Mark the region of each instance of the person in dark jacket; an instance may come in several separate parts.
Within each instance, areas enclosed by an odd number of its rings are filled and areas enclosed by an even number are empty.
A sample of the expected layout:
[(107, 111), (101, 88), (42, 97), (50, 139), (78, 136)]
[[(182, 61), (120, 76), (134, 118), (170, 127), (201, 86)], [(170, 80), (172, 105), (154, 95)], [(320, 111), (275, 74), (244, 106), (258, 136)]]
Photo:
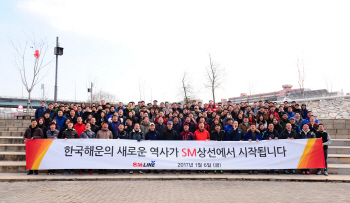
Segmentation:
[[(166, 131), (164, 131), (161, 135), (161, 139), (164, 140), (179, 140), (178, 135), (174, 129), (173, 131), (173, 123), (172, 121), (168, 121), (167, 123), (167, 127)], [(173, 173), (176, 174), (176, 170), (172, 170)], [(166, 170), (162, 170), (164, 171), (161, 173), (165, 174)]]
[[(288, 123), (286, 125), (286, 129), (282, 131), (282, 132), (279, 137), (279, 139), (289, 139), (293, 140), (297, 138), (298, 133), (293, 129), (292, 124)], [(285, 169), (285, 174), (289, 174), (290, 173), (294, 175), (295, 174), (296, 174), (294, 169), (288, 170), (290, 169)]]
[[(146, 134), (145, 137), (145, 139), (150, 141), (153, 140), (161, 140), (161, 136), (160, 133), (155, 130), (155, 128), (156, 128), (154, 123), (150, 123), (149, 130)], [(155, 175), (156, 174), (159, 174), (159, 171), (158, 170), (154, 170)], [(151, 170), (147, 170), (146, 173), (151, 173)]]
[[(63, 132), (60, 138), (65, 140), (70, 139), (79, 138), (77, 131), (73, 128), (73, 123), (71, 120), (68, 124), (68, 126)], [(64, 169), (63, 175), (67, 175), (68, 173), (68, 169)], [(72, 175), (74, 175), (74, 171), (73, 170), (69, 170), (69, 173)]]
[(37, 110), (36, 108), (35, 115), (35, 119), (40, 119), (38, 118), (43, 117), (46, 110), (45, 103), (43, 100), (41, 103), (41, 108), (40, 106)]
[(44, 125), (46, 126), (46, 130), (48, 130), (50, 126), (50, 124), (52, 121), (52, 119), (50, 117), (50, 113), (49, 112), (45, 112), (44, 117)]
[[(95, 131), (94, 133), (91, 129), (91, 124), (89, 123), (88, 122), (85, 126), (85, 131), (81, 133), (80, 138), (83, 139), (95, 139), (96, 136)], [(81, 175), (86, 171), (83, 169), (78, 173)], [(88, 169), (89, 174), (93, 174), (92, 169)]]
[[(221, 130), (221, 126), (220, 125), (216, 125), (215, 128), (215, 130), (210, 133), (210, 140), (215, 141), (221, 141), (225, 140), (226, 137), (225, 132), (224, 130)], [(216, 173), (216, 171), (213, 172)]]
[[(56, 129), (56, 123), (52, 122), (49, 125), (49, 129), (47, 131), (45, 135), (47, 136), (44, 138), (51, 139), (57, 139), (59, 134), (59, 130)], [(51, 175), (55, 175), (55, 170), (48, 170), (48, 173), (46, 174)]]
[(279, 123), (277, 118), (274, 118), (273, 120), (274, 128), (279, 134), (283, 131), (282, 127)]
[[(331, 143), (331, 138), (328, 133), (324, 130), (324, 126), (323, 124), (319, 124), (318, 127), (318, 131), (316, 133), (316, 138), (321, 138), (323, 143), (324, 154), (325, 164), (324, 175), (327, 176), (328, 176), (328, 171), (327, 173), (328, 166), (327, 162), (328, 152), (328, 145), (332, 144)], [(321, 175), (322, 173), (322, 169), (318, 169), (317, 175)]]
[(47, 137), (46, 136), (46, 133), (47, 129), (46, 131), (47, 127), (45, 125), (45, 121), (43, 117), (41, 117), (38, 119), (38, 124), (37, 125), (40, 129), (41, 127), (41, 129), (43, 133), (43, 138)]
[(279, 137), (279, 135), (277, 131), (275, 129), (274, 131), (274, 126), (271, 122), (268, 126), (268, 130), (265, 131), (262, 136), (262, 140), (270, 140), (275, 139), (276, 141)]
[(163, 119), (160, 117), (158, 120), (158, 124), (156, 124), (156, 131), (159, 132), (162, 137), (163, 132), (165, 132), (167, 128), (166, 125), (163, 124)]
[(86, 107), (84, 113), (83, 111), (82, 118), (84, 122), (85, 122), (85, 120), (89, 117), (87, 116), (92, 115), (92, 112), (91, 112), (89, 107)]
[[(23, 140), (25, 144), (27, 141), (27, 139), (42, 139), (43, 137), (43, 133), (41, 129), (37, 125), (37, 121), (36, 119), (32, 119), (31, 121), (31, 125), (27, 128), (23, 136)], [(38, 175), (38, 170), (29, 170), (27, 174), (28, 175), (30, 175), (34, 173), (36, 175)]]
[(229, 121), (229, 125), (225, 127), (226, 139), (228, 141), (242, 141), (244, 138), (244, 134), (242, 130), (238, 128), (238, 121), (234, 121), (233, 124), (232, 129), (230, 126), (231, 121)]
[(307, 119), (308, 118), (307, 113), (308, 115), (308, 110), (306, 108), (306, 104), (302, 104), (301, 111), (301, 116), (303, 119)]
[(157, 130), (156, 132), (156, 127), (154, 123), (150, 123), (149, 130), (146, 134), (145, 137), (146, 140), (161, 140), (161, 136), (159, 132)]
[[(136, 140), (138, 141), (145, 140), (145, 134), (140, 130), (140, 126), (137, 122), (134, 126), (134, 128), (129, 134), (128, 140), (129, 139)], [(143, 171), (141, 170), (139, 170), (139, 174), (143, 174)], [(130, 170), (130, 174), (133, 174), (133, 170)]]
[(91, 120), (91, 129), (95, 134), (95, 136), (100, 129), (99, 126), (96, 125), (96, 120), (97, 119), (93, 118)]
[(293, 116), (291, 119), (290, 117), (290, 122), (293, 130), (298, 134), (300, 133), (300, 127), (296, 124), (296, 120)]
[(126, 119), (126, 122), (124, 127), (126, 132), (129, 134), (134, 128), (134, 124), (131, 119)]
[(113, 139), (128, 139), (128, 133), (124, 130), (124, 126), (121, 122), (118, 127), (118, 131), (113, 135)]
[(180, 133), (179, 138), (181, 140), (194, 140), (194, 138), (193, 133), (189, 131), (189, 123), (184, 123), (183, 128), (185, 129)]
[[(305, 139), (316, 138), (316, 136), (314, 132), (310, 131), (309, 126), (308, 124), (304, 124), (303, 127), (303, 128), (298, 136), (298, 139)], [(309, 169), (303, 169), (302, 172), (303, 175), (308, 174), (306, 175), (310, 175)]]
[(281, 126), (282, 128), (282, 132), (284, 130), (287, 123), (290, 123), (290, 121), (288, 117), (287, 113), (283, 113), (283, 114), (279, 122), (279, 123)]
[[(120, 123), (118, 127), (118, 129), (114, 135), (113, 133), (113, 139), (128, 139), (128, 134), (124, 129), (124, 124), (122, 123)], [(119, 173), (119, 169), (115, 169), (115, 174), (118, 174)], [(122, 169), (122, 174), (125, 174), (126, 172), (126, 170), (124, 169)]]
[(48, 106), (48, 110), (47, 108), (45, 113), (49, 113), (49, 117), (52, 119), (56, 117), (56, 112), (53, 107), (53, 105), (51, 102)]
[(73, 127), (77, 122), (77, 118), (75, 114), (75, 110), (73, 108), (72, 110), (71, 108), (70, 113), (68, 117), (69, 119), (70, 117), (70, 119), (73, 123)]
[(173, 118), (173, 129), (177, 132), (178, 136), (180, 133), (183, 129), (184, 128), (180, 125), (178, 117), (174, 117), (176, 118)]
[[(279, 139), (279, 135), (277, 131), (275, 129), (274, 131), (274, 126), (271, 122), (268, 126), (268, 128), (263, 134), (262, 139), (265, 140), (277, 140)], [(274, 172), (275, 175), (278, 175), (279, 173), (277, 169), (275, 169)], [(269, 174), (270, 172), (270, 171), (268, 168), (266, 171), (266, 174)]]

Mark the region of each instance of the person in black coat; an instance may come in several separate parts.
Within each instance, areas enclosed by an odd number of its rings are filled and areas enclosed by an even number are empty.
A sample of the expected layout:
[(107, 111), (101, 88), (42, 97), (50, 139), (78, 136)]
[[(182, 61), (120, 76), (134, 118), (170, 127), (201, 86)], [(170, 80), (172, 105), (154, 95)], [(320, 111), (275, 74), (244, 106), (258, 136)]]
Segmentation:
[[(324, 152), (325, 164), (324, 175), (327, 176), (328, 176), (328, 172), (327, 171), (328, 167), (327, 163), (328, 151), (328, 145), (332, 144), (331, 143), (331, 138), (328, 133), (324, 130), (324, 125), (319, 123), (318, 130), (316, 133), (316, 138), (320, 138), (322, 139)], [(318, 169), (318, 171), (317, 175), (321, 175), (322, 173), (322, 169)]]
[(220, 128), (222, 127), (218, 124), (216, 125), (215, 126), (215, 130), (213, 131), (211, 131), (210, 136), (210, 140), (213, 141), (221, 141), (225, 140), (226, 134), (225, 136), (225, 131)]

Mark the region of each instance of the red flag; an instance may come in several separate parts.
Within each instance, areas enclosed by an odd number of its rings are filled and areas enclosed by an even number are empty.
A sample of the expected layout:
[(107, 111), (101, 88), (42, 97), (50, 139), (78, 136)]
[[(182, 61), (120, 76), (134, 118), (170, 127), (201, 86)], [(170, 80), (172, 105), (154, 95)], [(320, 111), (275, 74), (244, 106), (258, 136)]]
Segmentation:
[(34, 56), (37, 58), (41, 57), (40, 56), (39, 52), (40, 51), (36, 50)]

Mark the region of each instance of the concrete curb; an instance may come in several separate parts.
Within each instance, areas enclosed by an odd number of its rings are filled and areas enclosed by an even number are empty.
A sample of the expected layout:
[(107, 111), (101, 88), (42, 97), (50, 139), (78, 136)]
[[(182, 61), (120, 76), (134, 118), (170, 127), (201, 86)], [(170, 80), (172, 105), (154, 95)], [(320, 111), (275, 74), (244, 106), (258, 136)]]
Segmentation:
[(214, 180), (227, 181), (276, 181), (299, 182), (343, 182), (350, 183), (350, 175), (331, 175), (329, 176), (319, 175), (267, 175), (263, 174), (259, 175), (243, 175), (227, 174), (229, 175), (221, 174), (183, 174), (161, 174), (155, 175), (151, 174), (147, 175), (141, 174), (143, 175), (135, 174), (131, 175), (127, 174), (116, 174), (98, 175), (93, 174), (91, 175), (87, 174), (81, 175), (48, 175), (44, 174), (40, 175), (30, 175), (15, 173), (2, 173), (0, 176), (0, 182), (12, 182), (27, 181), (31, 182), (38, 181), (140, 181), (165, 180), (169, 181), (174, 180), (206, 180), (210, 181)]

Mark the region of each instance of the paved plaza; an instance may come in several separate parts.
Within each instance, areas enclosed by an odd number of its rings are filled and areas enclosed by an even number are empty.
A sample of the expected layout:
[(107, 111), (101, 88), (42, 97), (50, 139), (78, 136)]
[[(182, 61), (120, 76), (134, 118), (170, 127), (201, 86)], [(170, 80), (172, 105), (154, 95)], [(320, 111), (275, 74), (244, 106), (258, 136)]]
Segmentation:
[(142, 180), (136, 180), (134, 181), (49, 181), (27, 182), (0, 182), (0, 202), (137, 202), (135, 201), (144, 203), (149, 202), (214, 202), (218, 203), (223, 202), (325, 202), (350, 202), (350, 183), (303, 182), (257, 181), (227, 181), (205, 180), (168, 180), (164, 181)]

